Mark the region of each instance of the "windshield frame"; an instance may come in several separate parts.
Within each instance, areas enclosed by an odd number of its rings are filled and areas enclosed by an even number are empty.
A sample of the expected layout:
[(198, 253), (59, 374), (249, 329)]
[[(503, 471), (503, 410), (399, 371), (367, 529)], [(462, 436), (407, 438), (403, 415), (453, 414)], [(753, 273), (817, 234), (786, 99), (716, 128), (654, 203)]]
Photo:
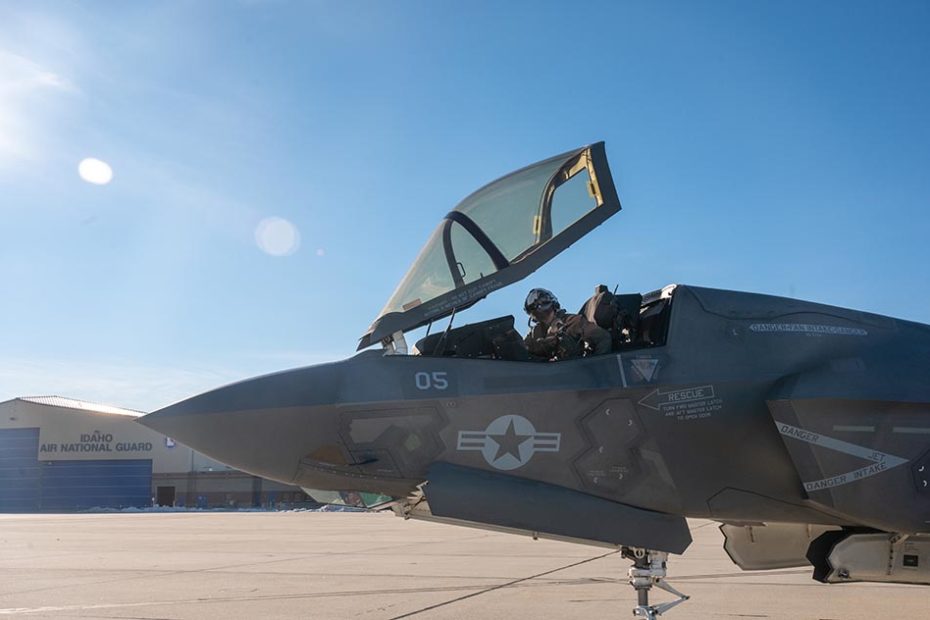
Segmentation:
[[(620, 203), (607, 161), (603, 141), (570, 151), (515, 171), (480, 188), (461, 201), (454, 210), (445, 216), (440, 226), (447, 241), (453, 221), (459, 223), (487, 253), (498, 271), (465, 284), (456, 266), (454, 254), (449, 252), (449, 245), (443, 244), (455, 288), (426, 301), (399, 311), (382, 311), (361, 338), (358, 349), (363, 349), (399, 331), (406, 332), (467, 308), (476, 303), (492, 292), (526, 277), (621, 209)], [(540, 196), (536, 242), (508, 261), (485, 231), (459, 208), (469, 204), (471, 198), (492, 185), (501, 183), (537, 165), (558, 159), (564, 160), (564, 164), (553, 173)], [(551, 210), (552, 198), (557, 188), (584, 168), (587, 168), (597, 204), (578, 219), (556, 234), (552, 235)], [(419, 261), (419, 256), (400, 282), (403, 283)]]

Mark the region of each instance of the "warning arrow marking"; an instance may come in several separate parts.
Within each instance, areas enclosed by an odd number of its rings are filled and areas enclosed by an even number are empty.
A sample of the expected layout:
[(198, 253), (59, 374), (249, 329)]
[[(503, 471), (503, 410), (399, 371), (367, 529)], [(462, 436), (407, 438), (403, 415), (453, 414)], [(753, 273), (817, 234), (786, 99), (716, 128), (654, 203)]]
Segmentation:
[(672, 390), (654, 390), (638, 402), (639, 404), (659, 412), (664, 407), (681, 403), (700, 401), (710, 399), (715, 397), (715, 393), (714, 386), (710, 385)]

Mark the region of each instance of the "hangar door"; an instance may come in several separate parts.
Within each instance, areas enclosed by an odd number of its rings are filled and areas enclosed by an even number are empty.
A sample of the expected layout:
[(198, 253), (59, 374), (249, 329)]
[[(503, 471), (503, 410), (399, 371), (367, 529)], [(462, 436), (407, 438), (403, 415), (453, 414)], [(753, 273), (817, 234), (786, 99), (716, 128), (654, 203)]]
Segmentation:
[(125, 507), (143, 507), (151, 505), (152, 459), (123, 460), (55, 461), (40, 462), (38, 458), (39, 428), (0, 429), (0, 512), (72, 511), (98, 507), (120, 508)]
[(66, 511), (102, 507), (142, 507), (151, 505), (152, 463), (150, 459), (129, 460), (54, 461), (45, 463), (42, 468), (41, 510), (46, 511)]
[(41, 469), (37, 459), (39, 436), (39, 428), (25, 428), (21, 429), (0, 429), (0, 512), (37, 512), (40, 508), (40, 491)]

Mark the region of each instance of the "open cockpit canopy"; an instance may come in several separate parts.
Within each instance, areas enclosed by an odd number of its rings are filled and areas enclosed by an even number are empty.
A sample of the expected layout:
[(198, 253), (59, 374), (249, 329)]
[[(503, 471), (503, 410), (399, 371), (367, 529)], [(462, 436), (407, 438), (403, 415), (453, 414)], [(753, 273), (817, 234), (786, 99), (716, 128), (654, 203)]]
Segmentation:
[(359, 350), (398, 332), (406, 332), (472, 305), (493, 291), (523, 279), (619, 210), (620, 205), (606, 159), (603, 141), (538, 162), (505, 176), (474, 192), (444, 217), (387, 303), (361, 339)]

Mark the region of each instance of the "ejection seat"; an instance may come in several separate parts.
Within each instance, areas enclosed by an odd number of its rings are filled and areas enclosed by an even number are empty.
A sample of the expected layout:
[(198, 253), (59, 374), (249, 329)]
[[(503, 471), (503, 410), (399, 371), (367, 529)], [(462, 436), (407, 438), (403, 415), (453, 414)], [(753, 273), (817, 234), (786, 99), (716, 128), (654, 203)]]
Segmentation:
[(634, 347), (639, 334), (640, 312), (642, 301), (642, 294), (624, 294), (618, 295), (611, 293), (606, 285), (601, 284), (595, 287), (595, 294), (586, 302), (578, 312), (589, 321), (608, 331), (611, 335), (613, 351)]

